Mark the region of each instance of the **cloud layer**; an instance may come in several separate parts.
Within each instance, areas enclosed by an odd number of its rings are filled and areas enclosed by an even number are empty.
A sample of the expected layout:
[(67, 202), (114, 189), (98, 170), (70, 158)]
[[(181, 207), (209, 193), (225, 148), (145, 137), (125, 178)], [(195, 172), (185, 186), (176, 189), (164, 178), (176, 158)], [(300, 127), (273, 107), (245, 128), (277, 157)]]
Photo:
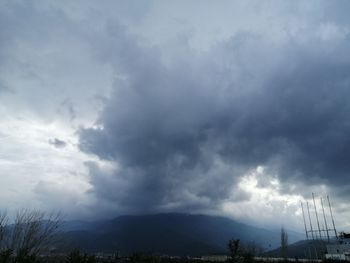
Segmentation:
[(273, 223), (279, 220), (293, 221), (288, 215), (294, 214), (300, 220), (298, 200), (310, 197), (311, 191), (332, 194), (337, 204), (334, 210), (344, 213), (349, 195), (349, 109), (350, 59), (348, 2), (306, 1), (224, 1), (220, 4), (209, 1), (155, 1), (105, 1), (103, 5), (87, 2), (6, 1), (0, 4), (0, 113), (4, 116), (0, 125), (0, 158), (1, 186), (0, 209), (11, 203), (13, 207), (30, 206), (58, 207), (74, 217), (103, 217), (126, 213), (140, 213), (176, 211), (224, 214), (242, 218), (256, 218), (261, 211), (270, 211), (263, 219)]
[[(107, 60), (119, 76), (115, 81), (113, 91), (93, 128), (85, 128), (80, 131), (80, 149), (118, 164), (113, 179), (127, 181), (127, 186), (111, 181), (98, 180), (93, 170), (92, 175), (97, 196), (138, 211), (152, 211), (167, 208), (191, 211), (195, 209), (216, 209), (219, 205), (233, 197), (239, 179), (259, 166), (265, 167), (265, 173), (276, 176), (282, 183), (281, 192), (308, 195), (307, 189), (295, 190), (296, 185), (316, 185), (325, 184), (335, 187), (350, 183), (347, 178), (349, 149), (349, 123), (348, 118), (350, 111), (347, 100), (349, 96), (349, 60), (347, 55), (349, 37), (333, 24), (331, 29), (323, 25), (315, 25), (314, 31), (306, 30), (278, 41), (262, 34), (243, 32), (217, 44), (205, 52), (198, 53), (185, 46), (183, 55), (174, 59), (161, 52), (161, 47), (145, 47), (118, 25), (108, 25), (107, 30), (110, 47), (102, 50), (110, 55)], [(115, 192), (103, 190), (111, 183), (116, 186)], [(242, 193), (237, 198), (249, 198), (249, 195)]]

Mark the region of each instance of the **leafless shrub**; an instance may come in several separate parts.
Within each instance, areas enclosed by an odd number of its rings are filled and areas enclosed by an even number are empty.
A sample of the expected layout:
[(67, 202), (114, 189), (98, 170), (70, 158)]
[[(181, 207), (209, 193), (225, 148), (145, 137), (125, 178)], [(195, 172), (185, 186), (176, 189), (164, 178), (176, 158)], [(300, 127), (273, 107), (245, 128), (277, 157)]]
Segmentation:
[(2, 214), (0, 211), (0, 249), (3, 245), (3, 244), (5, 236), (5, 226), (6, 226), (8, 222), (7, 218), (7, 214), (3, 212)]
[(0, 213), (0, 251), (12, 251), (13, 254), (17, 254), (24, 251), (29, 255), (34, 254), (38, 254), (43, 252), (53, 245), (55, 239), (55, 235), (58, 233), (62, 220), (61, 213), (56, 213), (46, 214), (46, 213), (34, 210), (22, 210), (17, 212), (15, 219), (13, 224), (8, 224), (9, 221), (6, 213)]

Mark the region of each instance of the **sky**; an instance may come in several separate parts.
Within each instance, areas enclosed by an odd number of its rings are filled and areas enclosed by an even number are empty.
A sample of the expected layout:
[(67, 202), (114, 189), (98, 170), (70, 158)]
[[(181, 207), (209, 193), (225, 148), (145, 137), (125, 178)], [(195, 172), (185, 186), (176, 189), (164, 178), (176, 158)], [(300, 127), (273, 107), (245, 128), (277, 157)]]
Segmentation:
[(32, 1), (2, 0), (0, 4), (0, 157), (0, 210), (15, 211), (22, 208), (62, 211), (68, 219), (94, 220), (114, 217), (119, 215), (178, 212), (224, 216), (264, 227), (279, 227), (283, 225), (302, 232), (303, 225), (300, 201), (311, 201), (313, 191), (320, 210), (320, 197), (330, 196), (338, 230), (350, 230), (350, 176), (350, 22), (348, 1), (249, 1), (170, 0), (80, 1)]

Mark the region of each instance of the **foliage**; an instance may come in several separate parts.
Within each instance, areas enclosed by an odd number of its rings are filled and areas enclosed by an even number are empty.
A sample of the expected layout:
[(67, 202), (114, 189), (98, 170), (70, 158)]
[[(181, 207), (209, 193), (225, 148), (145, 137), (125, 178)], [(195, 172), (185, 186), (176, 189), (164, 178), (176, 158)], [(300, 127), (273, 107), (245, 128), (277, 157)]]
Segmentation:
[(239, 249), (240, 240), (238, 239), (231, 239), (228, 244), (230, 252), (232, 253), (230, 254), (237, 254), (237, 253)]
[(285, 258), (287, 257), (288, 241), (288, 235), (285, 229), (282, 226), (281, 231), (281, 255), (284, 259)]
[(258, 253), (258, 246), (254, 243), (249, 243), (242, 246), (241, 247), (241, 253), (243, 260), (244, 263), (250, 263), (254, 262), (254, 258)]
[(82, 253), (78, 250), (76, 249), (72, 251), (67, 255), (66, 262), (69, 263), (93, 263), (97, 262), (95, 256), (92, 255), (90, 256), (85, 253)]
[(263, 250), (260, 248), (255, 243), (251, 243), (241, 244), (241, 243), (239, 239), (230, 239), (228, 243), (229, 252), (230, 258), (230, 262), (236, 263), (238, 262), (247, 263), (251, 263), (255, 261), (254, 258), (259, 252), (259, 250)]
[(237, 262), (240, 256), (240, 240), (238, 239), (230, 239), (228, 245), (230, 256), (231, 262)]
[(159, 263), (161, 261), (159, 257), (151, 255), (149, 255), (141, 253), (133, 253), (129, 258), (131, 263)]
[(4, 250), (0, 252), (0, 263), (6, 263), (10, 262), (12, 253), (12, 251), (8, 249), (9, 250)]

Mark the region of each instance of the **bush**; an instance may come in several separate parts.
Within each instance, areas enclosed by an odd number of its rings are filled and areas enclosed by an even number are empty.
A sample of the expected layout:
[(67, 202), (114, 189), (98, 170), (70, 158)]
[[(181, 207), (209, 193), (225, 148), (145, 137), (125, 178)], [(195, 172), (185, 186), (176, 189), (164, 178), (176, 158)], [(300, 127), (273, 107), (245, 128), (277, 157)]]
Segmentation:
[(13, 224), (10, 224), (6, 213), (0, 213), (0, 263), (30, 263), (39, 262), (38, 257), (41, 253), (45, 253), (54, 243), (57, 232), (61, 222), (61, 218), (59, 214), (53, 214), (47, 215), (44, 213), (37, 211), (22, 210), (17, 213)]

